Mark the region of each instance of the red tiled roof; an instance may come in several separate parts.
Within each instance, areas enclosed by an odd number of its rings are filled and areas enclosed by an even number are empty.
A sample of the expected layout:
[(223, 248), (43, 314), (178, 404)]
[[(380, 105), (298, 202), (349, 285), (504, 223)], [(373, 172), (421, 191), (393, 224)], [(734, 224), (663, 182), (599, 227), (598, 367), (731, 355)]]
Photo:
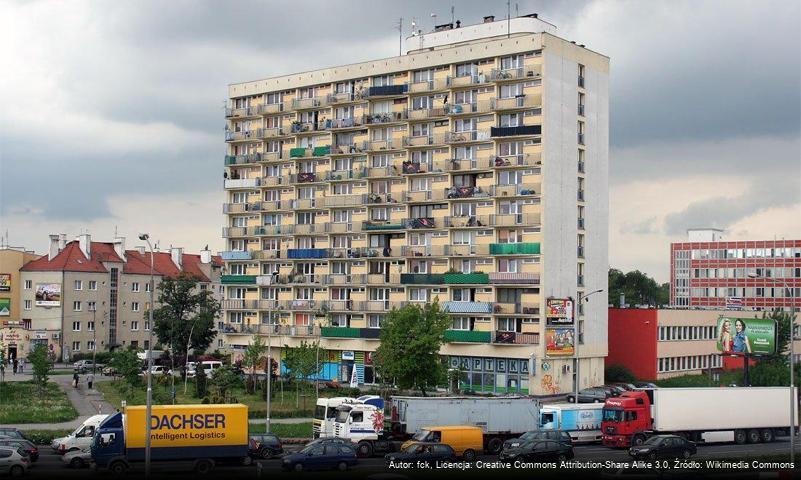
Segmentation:
[(45, 255), (24, 265), (20, 270), (23, 271), (70, 271), (104, 273), (108, 272), (102, 262), (117, 262), (121, 263), (122, 259), (117, 255), (112, 244), (99, 242), (91, 242), (90, 253), (91, 258), (87, 258), (81, 250), (78, 241), (70, 241), (62, 251), (51, 260)]
[[(136, 250), (128, 250), (125, 255), (127, 260), (122, 273), (131, 274), (139, 274), (150, 275), (150, 253), (141, 254)], [(173, 262), (170, 253), (164, 252), (156, 252), (154, 255), (154, 268), (155, 274), (171, 277), (176, 277), (182, 272)], [(210, 282), (208, 278), (203, 272), (201, 268), (200, 255), (188, 254), (183, 254), (182, 262), (183, 264), (183, 272), (189, 273), (196, 277), (202, 282)]]

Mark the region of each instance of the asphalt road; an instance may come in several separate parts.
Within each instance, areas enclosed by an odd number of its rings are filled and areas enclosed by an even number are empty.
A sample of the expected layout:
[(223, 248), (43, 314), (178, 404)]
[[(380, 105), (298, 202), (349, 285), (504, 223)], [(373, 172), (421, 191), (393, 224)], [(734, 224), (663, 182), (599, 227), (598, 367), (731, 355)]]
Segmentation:
[[(281, 459), (258, 461), (253, 466), (225, 465), (218, 465), (209, 477), (218, 479), (245, 478), (265, 478), (309, 476), (328, 478), (369, 478), (388, 479), (417, 478), (420, 472), (388, 470), (382, 457), (363, 459), (345, 475), (339, 472), (320, 472), (284, 474), (281, 468)], [(696, 456), (691, 459), (703, 463), (707, 459), (750, 460), (756, 457), (774, 456), (786, 454), (790, 446), (786, 438), (780, 438), (775, 443), (742, 445), (726, 444), (700, 445)], [(51, 452), (48, 447), (43, 447), (40, 458), (28, 472), (30, 478), (79, 478), (105, 476), (102, 472), (88, 469), (74, 470), (64, 465), (60, 455)], [(597, 445), (575, 446), (575, 461), (597, 461), (631, 462), (627, 450), (616, 450)], [(191, 465), (186, 463), (154, 464), (153, 472), (155, 477), (186, 478), (196, 477), (191, 471)], [(480, 473), (482, 477), (501, 474), (507, 477), (510, 472), (502, 470), (473, 470), (466, 472), (453, 472), (464, 478), (472, 472)], [(128, 478), (137, 478), (143, 476), (142, 470), (138, 469), (129, 473)], [(479, 461), (490, 462), (497, 460), (496, 456), (480, 456)], [(293, 450), (298, 450), (301, 446), (288, 446)], [(544, 471), (537, 470), (537, 475), (541, 477)]]

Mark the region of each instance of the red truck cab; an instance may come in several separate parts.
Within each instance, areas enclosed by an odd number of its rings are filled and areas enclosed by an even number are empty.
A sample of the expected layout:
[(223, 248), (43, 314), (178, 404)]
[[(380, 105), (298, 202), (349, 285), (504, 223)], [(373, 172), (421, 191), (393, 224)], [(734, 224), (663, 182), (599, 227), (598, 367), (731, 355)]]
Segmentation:
[(642, 390), (624, 392), (618, 397), (608, 398), (604, 404), (601, 428), (603, 445), (610, 447), (622, 448), (641, 444), (647, 439), (645, 432), (652, 430), (653, 422), (651, 409), (652, 401), (648, 391)]

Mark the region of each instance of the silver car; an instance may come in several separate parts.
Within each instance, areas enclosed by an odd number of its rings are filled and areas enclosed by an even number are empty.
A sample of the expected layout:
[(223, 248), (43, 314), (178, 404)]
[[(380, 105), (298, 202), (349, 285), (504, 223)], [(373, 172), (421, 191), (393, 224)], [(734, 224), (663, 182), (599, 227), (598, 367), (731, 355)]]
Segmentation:
[(24, 475), (30, 466), (30, 460), (25, 452), (21, 448), (5, 447), (0, 447), (0, 474), (8, 473), (13, 477), (20, 477)]
[(90, 449), (85, 449), (81, 450), (77, 450), (68, 452), (63, 456), (61, 457), (64, 464), (72, 468), (78, 469), (90, 466), (92, 462), (91, 452)]

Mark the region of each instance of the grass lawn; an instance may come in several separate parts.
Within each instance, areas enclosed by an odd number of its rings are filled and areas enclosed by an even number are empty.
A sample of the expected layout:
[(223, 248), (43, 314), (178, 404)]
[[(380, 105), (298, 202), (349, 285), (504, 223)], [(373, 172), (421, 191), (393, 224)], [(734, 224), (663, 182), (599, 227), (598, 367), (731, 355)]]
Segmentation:
[(29, 423), (53, 423), (73, 420), (78, 417), (78, 413), (67, 398), (66, 393), (59, 388), (55, 383), (48, 382), (43, 391), (31, 381), (23, 382), (4, 382), (0, 388), (0, 424)]
[[(299, 407), (296, 407), (297, 395), (294, 385), (285, 388), (282, 395), (279, 384), (274, 386), (274, 390), (271, 408), (271, 418), (300, 418), (313, 416), (316, 399), (314, 389), (310, 388), (300, 395)], [(129, 405), (143, 405), (146, 401), (146, 388), (144, 384), (132, 393), (127, 392), (121, 393), (118, 387), (122, 382), (118, 380), (97, 382), (95, 387), (102, 392), (106, 400), (116, 408), (120, 408), (122, 399)], [(266, 414), (266, 399), (258, 392), (254, 394), (246, 394), (243, 387), (238, 387), (233, 390), (232, 396), (239, 402), (248, 405), (250, 418), (263, 418)], [(190, 379), (187, 388), (187, 395), (184, 394), (183, 381), (176, 378), (176, 404), (199, 404), (201, 400), (193, 395), (195, 388), (194, 380)], [(154, 382), (153, 389), (154, 404), (168, 404), (172, 403), (169, 383)], [(335, 391), (320, 389), (320, 396), (326, 396), (343, 395)], [(306, 404), (303, 408), (304, 399)]]
[[(312, 438), (312, 425), (310, 421), (308, 423), (292, 424), (271, 423), (271, 432), (282, 438)], [(251, 424), (249, 428), (250, 433), (264, 433), (265, 429), (265, 424)]]
[(708, 374), (696, 375), (685, 375), (657, 381), (654, 382), (660, 387), (670, 388), (693, 387), (710, 387), (727, 386), (731, 384), (743, 385), (743, 374), (742, 370), (736, 370), (721, 373), (719, 381), (712, 382)]

